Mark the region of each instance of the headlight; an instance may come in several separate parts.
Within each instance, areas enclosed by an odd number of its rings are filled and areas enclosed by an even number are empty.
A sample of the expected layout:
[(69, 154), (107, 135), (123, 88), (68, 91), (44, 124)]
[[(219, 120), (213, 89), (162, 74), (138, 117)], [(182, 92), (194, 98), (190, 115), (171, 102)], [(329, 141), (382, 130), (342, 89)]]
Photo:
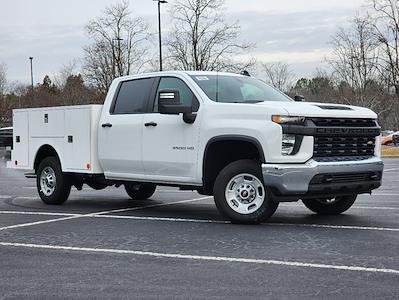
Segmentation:
[(305, 121), (305, 117), (299, 117), (283, 116), (276, 115), (272, 116), (272, 121), (273, 121), (279, 124), (287, 124), (300, 125), (304, 124)]
[(285, 155), (289, 155), (293, 152), (295, 144), (296, 139), (295, 135), (285, 134), (283, 134), (282, 137), (282, 154)]

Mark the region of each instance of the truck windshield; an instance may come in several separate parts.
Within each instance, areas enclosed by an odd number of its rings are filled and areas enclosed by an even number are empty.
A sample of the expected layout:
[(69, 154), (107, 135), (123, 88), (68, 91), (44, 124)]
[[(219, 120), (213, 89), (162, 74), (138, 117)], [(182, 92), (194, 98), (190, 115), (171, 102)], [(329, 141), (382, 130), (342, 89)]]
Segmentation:
[(230, 103), (254, 103), (268, 101), (293, 101), (293, 100), (281, 92), (257, 79), (248, 77), (221, 75), (191, 75), (192, 78), (210, 99), (217, 102)]

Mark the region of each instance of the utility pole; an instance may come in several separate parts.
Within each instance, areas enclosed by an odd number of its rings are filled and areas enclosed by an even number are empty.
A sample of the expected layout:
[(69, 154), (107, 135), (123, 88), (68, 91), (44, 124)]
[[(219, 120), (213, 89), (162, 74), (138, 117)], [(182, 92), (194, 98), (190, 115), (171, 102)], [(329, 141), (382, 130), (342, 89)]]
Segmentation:
[(152, 0), (158, 2), (158, 21), (159, 39), (159, 61), (160, 65), (159, 68), (161, 72), (163, 70), (162, 63), (162, 46), (161, 29), (161, 15), (160, 11), (161, 3), (169, 3), (165, 0)]
[(32, 103), (33, 101), (34, 85), (33, 80), (33, 57), (29, 57), (30, 62), (31, 76), (31, 85), (32, 99)]

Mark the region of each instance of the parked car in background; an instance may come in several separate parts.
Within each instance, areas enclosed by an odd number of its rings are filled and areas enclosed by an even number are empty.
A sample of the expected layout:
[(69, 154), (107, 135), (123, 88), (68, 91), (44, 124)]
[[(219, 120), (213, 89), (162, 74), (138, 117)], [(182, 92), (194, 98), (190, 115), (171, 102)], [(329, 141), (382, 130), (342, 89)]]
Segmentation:
[(381, 144), (384, 145), (399, 145), (399, 131), (396, 131), (382, 138), (382, 140)]
[(386, 130), (381, 132), (382, 136), (382, 137), (386, 137), (393, 134), (395, 132), (391, 130)]
[(399, 132), (397, 132), (393, 134), (392, 139), (392, 143), (395, 145), (399, 145)]
[(13, 128), (11, 127), (6, 127), (4, 128), (0, 128), (0, 147), (10, 147), (11, 150), (13, 143)]

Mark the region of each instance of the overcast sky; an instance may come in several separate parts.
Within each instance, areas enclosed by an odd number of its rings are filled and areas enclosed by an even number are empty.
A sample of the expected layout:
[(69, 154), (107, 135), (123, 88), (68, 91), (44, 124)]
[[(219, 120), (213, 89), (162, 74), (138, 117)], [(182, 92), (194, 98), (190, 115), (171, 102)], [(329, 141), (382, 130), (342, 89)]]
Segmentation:
[[(342, 26), (358, 11), (365, 2), (364, 0), (333, 0), (327, 1), (313, 0), (226, 0), (226, 15), (229, 20), (239, 20), (242, 29), (241, 34), (242, 38), (249, 42), (254, 42), (258, 45), (252, 54), (261, 62), (286, 61), (292, 64), (292, 68), (298, 76), (310, 76), (316, 67), (321, 66), (324, 58), (330, 51), (328, 41), (338, 26)], [(63, 1), (45, 0), (17, 0), (7, 1), (3, 0), (0, 12), (0, 63), (5, 63), (8, 68), (8, 77), (11, 82), (17, 80), (27, 84), (30, 79), (29, 56), (34, 56), (34, 68), (35, 82), (41, 82), (45, 74), (53, 75), (64, 65), (76, 58), (81, 58), (83, 54), (82, 47), (90, 42), (85, 34), (84, 27), (88, 20), (100, 15), (106, 6), (117, 1), (105, 0), (67, 0)], [(143, 16), (151, 25), (155, 32), (157, 24), (157, 16), (156, 3), (151, 0), (130, 0), (130, 6), (135, 16)], [(163, 30), (168, 30), (167, 24)], [(170, 4), (175, 0), (169, 0)]]

